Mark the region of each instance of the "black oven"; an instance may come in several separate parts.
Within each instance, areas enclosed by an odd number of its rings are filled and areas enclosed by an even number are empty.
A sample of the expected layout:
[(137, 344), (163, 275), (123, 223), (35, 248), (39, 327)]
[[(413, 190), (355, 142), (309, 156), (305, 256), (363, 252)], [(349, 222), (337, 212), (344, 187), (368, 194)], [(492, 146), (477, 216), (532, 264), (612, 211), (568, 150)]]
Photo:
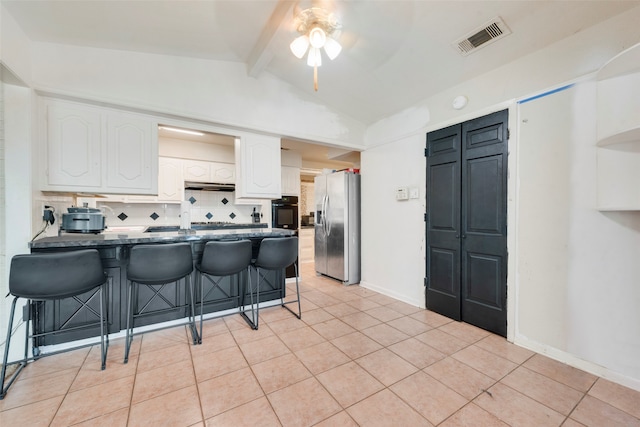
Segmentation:
[(298, 230), (298, 197), (294, 196), (285, 196), (280, 199), (272, 200), (272, 228), (282, 228), (294, 230)]

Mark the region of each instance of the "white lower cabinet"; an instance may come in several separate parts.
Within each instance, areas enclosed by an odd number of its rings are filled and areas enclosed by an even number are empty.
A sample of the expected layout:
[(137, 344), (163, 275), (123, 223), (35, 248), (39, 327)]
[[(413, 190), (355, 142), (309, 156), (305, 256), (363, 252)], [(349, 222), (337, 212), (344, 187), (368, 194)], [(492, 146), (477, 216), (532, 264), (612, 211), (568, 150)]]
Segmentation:
[(157, 160), (158, 151), (157, 124), (152, 118), (141, 115), (113, 110), (75, 102), (43, 98), (41, 104), (42, 140), (44, 144), (42, 148), (40, 189), (46, 191), (84, 192), (126, 194), (157, 194)]

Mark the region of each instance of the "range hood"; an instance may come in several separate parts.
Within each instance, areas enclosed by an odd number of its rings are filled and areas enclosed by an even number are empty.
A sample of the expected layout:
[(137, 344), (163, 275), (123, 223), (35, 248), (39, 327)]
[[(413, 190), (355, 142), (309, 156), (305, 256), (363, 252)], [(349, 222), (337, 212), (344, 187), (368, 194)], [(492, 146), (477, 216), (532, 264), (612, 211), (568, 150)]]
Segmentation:
[(235, 191), (235, 184), (223, 183), (198, 182), (191, 181), (185, 181), (185, 189), (190, 190), (215, 191), (220, 191), (231, 192)]

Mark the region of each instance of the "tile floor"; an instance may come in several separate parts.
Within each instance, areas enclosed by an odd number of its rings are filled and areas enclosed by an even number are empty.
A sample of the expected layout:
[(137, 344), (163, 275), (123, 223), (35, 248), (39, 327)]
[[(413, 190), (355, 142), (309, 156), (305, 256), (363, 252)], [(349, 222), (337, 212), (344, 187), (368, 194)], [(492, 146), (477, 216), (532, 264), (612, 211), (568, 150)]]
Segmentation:
[(303, 317), (301, 322), (279, 306), (262, 310), (260, 329), (253, 332), (237, 314), (205, 322), (203, 345), (191, 346), (184, 326), (136, 336), (128, 365), (122, 364), (123, 340), (111, 340), (107, 370), (99, 370), (99, 345), (41, 359), (26, 368), (0, 405), (0, 426), (247, 426), (432, 426), (640, 426), (640, 393), (565, 365), (506, 342), (503, 338), (356, 286), (347, 287), (315, 275), (310, 264), (302, 264)]

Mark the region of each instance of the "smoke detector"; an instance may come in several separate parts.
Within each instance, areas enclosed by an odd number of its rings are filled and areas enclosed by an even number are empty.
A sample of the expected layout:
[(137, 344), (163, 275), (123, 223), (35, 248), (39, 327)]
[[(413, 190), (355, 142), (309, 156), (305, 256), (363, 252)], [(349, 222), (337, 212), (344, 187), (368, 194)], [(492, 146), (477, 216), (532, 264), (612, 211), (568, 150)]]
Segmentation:
[(459, 51), (462, 56), (466, 56), (474, 52), (480, 48), (492, 43), (512, 33), (511, 32), (502, 19), (499, 16), (470, 32), (465, 36), (451, 44)]

